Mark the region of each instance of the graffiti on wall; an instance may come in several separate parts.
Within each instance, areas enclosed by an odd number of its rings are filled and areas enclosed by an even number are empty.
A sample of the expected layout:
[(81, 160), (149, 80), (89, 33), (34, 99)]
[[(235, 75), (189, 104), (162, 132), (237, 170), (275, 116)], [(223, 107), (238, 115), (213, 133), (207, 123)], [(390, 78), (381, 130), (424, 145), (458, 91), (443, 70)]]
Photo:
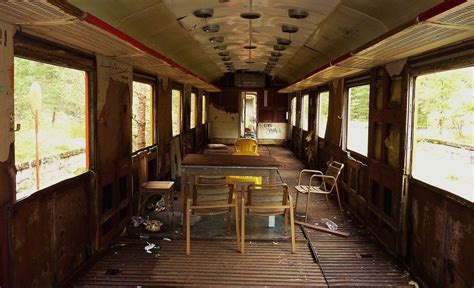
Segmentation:
[(258, 138), (261, 139), (286, 139), (287, 131), (287, 124), (285, 123), (259, 123), (258, 126)]

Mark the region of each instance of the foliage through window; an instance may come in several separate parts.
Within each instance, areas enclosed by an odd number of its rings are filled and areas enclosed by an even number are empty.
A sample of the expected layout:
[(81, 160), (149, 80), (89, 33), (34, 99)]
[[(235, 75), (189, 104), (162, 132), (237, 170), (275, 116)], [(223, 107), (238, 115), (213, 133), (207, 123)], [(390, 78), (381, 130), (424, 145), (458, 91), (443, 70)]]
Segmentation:
[(206, 100), (207, 98), (204, 94), (202, 97), (202, 117), (201, 121), (202, 119), (202, 124), (205, 124), (206, 123), (207, 115), (207, 100)]
[(38, 190), (52, 185), (65, 179), (81, 174), (87, 170), (86, 151), (87, 145), (86, 124), (86, 94), (87, 76), (86, 72), (14, 57), (14, 100), (15, 122), (21, 125), (21, 129), (15, 133), (15, 154), (17, 199), (20, 199)]
[(180, 90), (172, 89), (172, 136), (174, 137), (180, 134), (181, 130), (181, 92)]
[(358, 153), (367, 157), (368, 145), (368, 130), (369, 108), (369, 104), (370, 84), (357, 86), (348, 88), (348, 108), (347, 131), (347, 149)]
[(291, 122), (292, 126), (296, 126), (296, 97), (293, 97), (291, 101)]
[(309, 130), (308, 129), (309, 115), (309, 95), (304, 95), (302, 98), (302, 103), (301, 122), (301, 128), (305, 131)]
[(196, 94), (192, 92), (190, 96), (190, 129), (192, 129), (196, 127)]
[(133, 152), (146, 147), (150, 146), (154, 144), (153, 137), (153, 119), (152, 115), (153, 99), (153, 89), (152, 85), (140, 82), (133, 82), (132, 116), (132, 148)]
[(474, 91), (473, 87), (474, 67), (469, 67), (417, 76), (415, 83), (415, 109), (412, 172), (413, 177), (427, 183), (458, 195), (474, 203), (474, 194), (473, 185), (474, 167), (473, 163), (474, 155), (474, 103), (473, 99)]
[(318, 102), (318, 129), (317, 129), (319, 137), (324, 138), (326, 129), (328, 116), (329, 100), (329, 93), (330, 92), (327, 91), (319, 93)]

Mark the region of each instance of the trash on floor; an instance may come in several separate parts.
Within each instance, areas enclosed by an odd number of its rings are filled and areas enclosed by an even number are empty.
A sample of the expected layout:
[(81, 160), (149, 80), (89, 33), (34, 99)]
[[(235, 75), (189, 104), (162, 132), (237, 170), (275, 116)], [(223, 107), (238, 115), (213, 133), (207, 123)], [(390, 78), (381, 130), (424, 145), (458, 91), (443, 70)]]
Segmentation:
[(152, 251), (151, 250), (155, 249), (159, 250), (160, 248), (161, 247), (153, 243), (147, 242), (148, 245), (144, 247), (144, 249), (148, 254), (152, 254)]
[(332, 230), (336, 230), (338, 229), (338, 225), (332, 221), (330, 220), (326, 220), (325, 223), (328, 228)]
[(169, 238), (164, 238), (162, 239), (169, 242), (173, 241)]
[(134, 227), (138, 227), (139, 226), (145, 222), (145, 219), (143, 217), (139, 216), (132, 216), (130, 222), (130, 226)]
[(145, 223), (145, 230), (149, 231), (150, 232), (158, 232), (160, 231), (162, 226), (163, 226), (163, 222), (162, 222), (158, 220), (146, 220)]

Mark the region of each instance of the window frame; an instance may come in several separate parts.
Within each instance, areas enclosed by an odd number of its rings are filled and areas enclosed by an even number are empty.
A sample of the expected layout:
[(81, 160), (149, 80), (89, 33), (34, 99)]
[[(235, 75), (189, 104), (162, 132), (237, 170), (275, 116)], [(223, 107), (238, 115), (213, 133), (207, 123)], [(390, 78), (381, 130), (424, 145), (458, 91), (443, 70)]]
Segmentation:
[[(304, 131), (308, 131), (309, 129), (309, 115), (310, 103), (309, 92), (305, 92), (307, 93), (303, 93), (301, 97), (301, 107), (300, 124), (300, 128)], [(305, 105), (305, 103), (306, 104), (306, 108)], [(305, 120), (306, 117), (306, 122)], [(305, 102), (306, 99), (306, 103)]]
[[(184, 89), (183, 85), (177, 83), (173, 83), (171, 91), (171, 126), (172, 130), (171, 132), (172, 138), (174, 138), (180, 135), (183, 131), (183, 118), (183, 99)], [(174, 90), (179, 91), (180, 94), (179, 99), (180, 103), (179, 107), (178, 126), (178, 132), (175, 136), (173, 129), (173, 92)]]
[(344, 111), (343, 140), (344, 145), (343, 150), (357, 156), (358, 158), (365, 159), (369, 158), (370, 151), (369, 146), (370, 128), (369, 126), (367, 129), (367, 155), (364, 155), (359, 152), (347, 148), (348, 135), (349, 127), (349, 112), (350, 96), (349, 92), (350, 88), (368, 85), (369, 87), (369, 94), (368, 96), (369, 100), (368, 107), (369, 113), (367, 122), (370, 127), (370, 114), (372, 102), (371, 96), (372, 90), (370, 78), (370, 74), (366, 74), (345, 80), (344, 93)]
[(208, 94), (204, 92), (202, 92), (201, 101), (201, 125), (205, 125), (207, 123), (208, 111)]
[[(137, 82), (145, 84), (151, 85), (152, 89), (151, 110), (152, 116), (151, 114), (152, 132), (152, 144), (136, 150), (134, 152), (132, 149), (132, 155), (133, 155), (158, 145), (157, 132), (156, 109), (155, 109), (157, 97), (157, 82), (155, 78), (142, 73), (143, 72), (135, 72), (134, 70), (132, 85), (132, 93), (131, 102), (132, 100), (131, 106), (133, 111), (133, 82)], [(133, 137), (133, 135), (130, 136)], [(133, 144), (132, 147), (133, 150)], [(133, 138), (132, 141), (133, 143)]]
[[(197, 116), (197, 112), (198, 104), (197, 106), (198, 93), (199, 92), (194, 89), (192, 89), (190, 93), (190, 103), (189, 122), (189, 129), (191, 130), (196, 128), (197, 126), (197, 122), (198, 118)], [(194, 126), (192, 126), (192, 121), (194, 121)], [(193, 102), (194, 104), (194, 114), (193, 111)], [(193, 94), (194, 96), (194, 102), (193, 99)]]
[[(297, 96), (295, 95), (291, 98), (290, 103), (290, 115), (291, 123), (290, 123), (292, 127), (297, 127), (296, 123), (297, 109), (296, 110), (297, 102)], [(294, 109), (294, 114), (293, 112)]]
[(97, 120), (96, 116), (97, 112), (97, 104), (95, 100), (96, 90), (96, 81), (97, 75), (94, 55), (87, 54), (82, 51), (47, 40), (18, 31), (14, 37), (14, 49), (13, 58), (20, 58), (45, 64), (82, 71), (85, 75), (85, 84), (84, 107), (85, 113), (84, 117), (85, 125), (85, 171), (77, 175), (66, 178), (48, 186), (39, 189), (21, 198), (17, 198), (17, 189), (12, 189), (13, 196), (12, 198), (15, 203), (25, 201), (32, 196), (45, 191), (49, 191), (67, 182), (73, 181), (96, 169), (95, 157), (96, 151), (97, 128), (95, 124)]

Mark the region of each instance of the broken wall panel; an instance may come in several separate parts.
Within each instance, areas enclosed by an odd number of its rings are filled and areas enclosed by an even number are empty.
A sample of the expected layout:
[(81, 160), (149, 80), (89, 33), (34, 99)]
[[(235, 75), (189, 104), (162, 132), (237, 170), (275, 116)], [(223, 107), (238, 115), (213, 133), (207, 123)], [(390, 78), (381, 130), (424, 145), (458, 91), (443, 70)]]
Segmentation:
[(16, 204), (11, 211), (11, 243), (13, 282), (14, 287), (35, 287), (60, 286), (63, 281), (79, 268), (88, 258), (88, 251), (92, 244), (90, 230), (92, 219), (90, 201), (92, 194), (89, 184), (91, 179), (89, 173), (85, 173), (73, 178), (69, 179), (38, 192)]

